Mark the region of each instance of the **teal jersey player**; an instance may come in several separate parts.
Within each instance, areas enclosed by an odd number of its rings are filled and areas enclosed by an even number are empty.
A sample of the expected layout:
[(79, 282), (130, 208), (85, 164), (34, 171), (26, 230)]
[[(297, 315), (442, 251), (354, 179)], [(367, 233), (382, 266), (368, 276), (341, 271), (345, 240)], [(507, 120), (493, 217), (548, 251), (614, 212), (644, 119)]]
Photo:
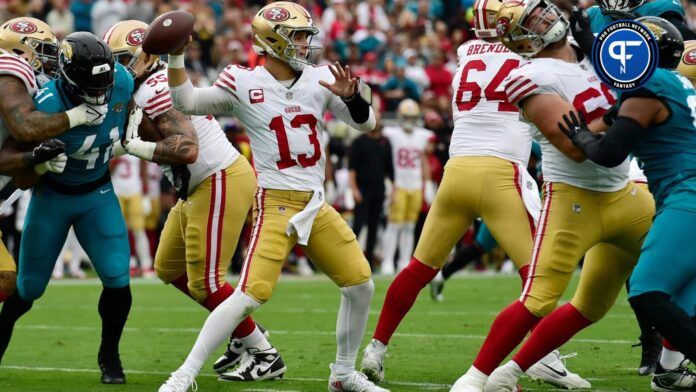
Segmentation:
[[(649, 16), (659, 16), (672, 13), (680, 16), (684, 20), (685, 12), (679, 0), (654, 0), (645, 2), (631, 11), (636, 17)], [(597, 35), (600, 32), (608, 25), (614, 21), (623, 18), (612, 15), (598, 5), (594, 5), (587, 10), (590, 19), (592, 32)]]
[[(3, 318), (16, 320), (31, 307), (31, 303), (43, 295), (70, 228), (74, 229), (77, 238), (87, 254), (102, 282), (103, 289), (99, 304), (99, 313), (102, 319), (102, 340), (98, 356), (102, 383), (117, 384), (125, 383), (125, 376), (121, 365), (118, 346), (132, 300), (129, 283), (129, 269), (130, 251), (125, 223), (111, 182), (108, 164), (113, 154), (114, 146), (125, 132), (129, 104), (134, 88), (133, 78), (126, 68), (115, 62), (112, 52), (104, 42), (91, 33), (79, 32), (70, 35), (63, 40), (59, 54), (60, 77), (44, 86), (35, 96), (36, 109), (46, 112), (61, 112), (84, 103), (101, 115), (91, 122), (71, 129), (57, 137), (66, 144), (67, 165), (63, 173), (43, 176), (35, 188), (28, 208), (21, 242), (17, 281), (17, 296), (2, 308)], [(0, 329), (0, 358), (4, 352), (11, 331)]]

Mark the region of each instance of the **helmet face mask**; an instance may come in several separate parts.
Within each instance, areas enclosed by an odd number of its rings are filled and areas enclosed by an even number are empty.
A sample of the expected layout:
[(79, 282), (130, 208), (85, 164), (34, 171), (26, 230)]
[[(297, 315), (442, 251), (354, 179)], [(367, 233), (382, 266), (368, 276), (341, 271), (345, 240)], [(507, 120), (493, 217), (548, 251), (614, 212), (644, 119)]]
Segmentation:
[[(284, 52), (284, 59), (291, 67), (297, 71), (301, 71), (308, 65), (315, 64), (320, 57), (323, 51), (323, 47), (311, 44), (314, 37), (318, 32), (317, 28), (309, 29), (289, 29), (284, 26), (280, 26), (277, 30), (278, 34), (286, 38), (288, 42)], [(297, 42), (306, 42), (305, 45)], [(304, 40), (302, 35), (305, 35)]]
[(562, 12), (552, 2), (545, 0), (530, 0), (516, 1), (504, 2), (496, 17), (496, 26), (498, 37), (507, 48), (527, 58), (532, 57), (551, 44), (561, 41), (566, 38), (569, 24)]
[(37, 75), (44, 75), (49, 78), (53, 78), (57, 77), (57, 64), (58, 42), (52, 29), (44, 22), (34, 18), (26, 17), (21, 17), (7, 21), (0, 26), (0, 47), (21, 57), (28, 61)]
[(58, 58), (60, 77), (67, 91), (74, 99), (94, 105), (103, 105), (109, 102), (115, 81), (114, 79), (115, 67), (113, 54), (108, 46), (98, 38), (90, 33), (78, 32), (70, 35), (64, 39), (61, 45)]
[(160, 63), (157, 56), (147, 54), (142, 49), (142, 43), (148, 24), (137, 20), (127, 20), (118, 23), (111, 27), (104, 35), (104, 40), (114, 53), (115, 61), (125, 66), (126, 68), (136, 80), (136, 84), (141, 79), (145, 78), (152, 72), (157, 69)]
[(646, 0), (598, 0), (598, 4), (603, 11), (614, 12), (618, 12), (627, 13), (632, 11), (642, 5)]

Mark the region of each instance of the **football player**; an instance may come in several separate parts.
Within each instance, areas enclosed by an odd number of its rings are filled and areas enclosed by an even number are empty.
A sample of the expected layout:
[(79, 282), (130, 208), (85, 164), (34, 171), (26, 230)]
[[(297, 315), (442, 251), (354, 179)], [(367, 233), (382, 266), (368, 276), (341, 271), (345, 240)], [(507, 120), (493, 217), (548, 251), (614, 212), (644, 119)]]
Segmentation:
[(391, 193), (391, 202), (389, 208), (388, 223), (383, 236), (384, 255), (381, 267), (381, 274), (394, 275), (394, 257), (398, 243), (400, 260), (398, 264), (398, 272), (406, 267), (412, 256), (415, 226), (423, 203), (424, 188), (431, 203), (435, 193), (435, 184), (430, 181), (430, 171), (426, 154), (426, 149), (434, 136), (432, 132), (418, 126), (421, 116), (420, 107), (416, 102), (410, 99), (405, 99), (398, 104), (397, 111), (399, 126), (384, 127), (381, 132), (391, 143), (394, 171), (394, 181)]
[[(328, 389), (335, 392), (348, 391), (382, 392), (387, 390), (376, 386), (355, 369), (355, 360), (364, 331), (374, 288), (369, 266), (349, 226), (332, 207), (326, 204), (323, 186), (325, 171), (324, 113), (328, 110), (355, 129), (368, 132), (375, 127), (375, 116), (370, 106), (371, 96), (369, 89), (352, 76), (350, 68), (331, 65), (317, 67), (312, 64), (321, 53), (322, 48), (312, 44), (312, 39), (318, 32), (308, 11), (297, 3), (275, 2), (260, 9), (252, 19), (252, 36), (257, 50), (266, 55), (265, 65), (250, 69), (234, 65), (226, 66), (212, 88), (194, 88), (184, 69), (183, 48), (169, 57), (168, 75), (174, 106), (183, 112), (191, 114), (230, 113), (237, 117), (249, 133), (259, 185), (254, 201), (252, 238), (240, 278), (239, 289), (210, 315), (186, 361), (161, 387), (160, 391), (185, 391), (192, 385), (206, 358), (247, 315), (269, 300), (280, 274), (284, 261), (295, 244), (300, 244), (307, 256), (340, 288), (341, 300), (336, 328), (337, 350), (336, 363), (331, 366)], [(248, 379), (259, 373), (276, 372), (277, 354), (256, 355), (227, 378)]]
[[(142, 136), (151, 141), (142, 140), (138, 134), (128, 134), (123, 146), (130, 154), (161, 165), (166, 176), (179, 192), (180, 199), (170, 212), (162, 232), (155, 258), (155, 269), (161, 280), (175, 287), (210, 311), (233, 294), (234, 289), (225, 279), (242, 228), (252, 204), (256, 183), (255, 175), (249, 163), (227, 140), (217, 120), (211, 116), (188, 116), (173, 107), (167, 79), (167, 65), (154, 56), (142, 52), (142, 36), (148, 25), (143, 22), (131, 20), (118, 23), (107, 31), (104, 37), (120, 63), (125, 65), (135, 77), (136, 87), (134, 98), (137, 105), (143, 108)], [(220, 373), (237, 364), (246, 350), (251, 350), (277, 353), (251, 318), (246, 318), (232, 334), (232, 340), (225, 355), (215, 365), (215, 370)], [(263, 379), (269, 376), (281, 377), (285, 367), (279, 358), (276, 374), (257, 377)]]
[(150, 213), (146, 215), (145, 223), (145, 227), (151, 247), (151, 254), (155, 254), (155, 246), (157, 238), (157, 232), (159, 225), (162, 212), (161, 197), (161, 182), (163, 175), (161, 167), (155, 163), (151, 162), (147, 162), (147, 169), (146, 196), (150, 201)]
[[(657, 212), (654, 223), (646, 238), (640, 258), (630, 280), (629, 301), (639, 320), (658, 331), (670, 344), (690, 361), (696, 361), (696, 269), (693, 265), (696, 250), (689, 246), (689, 229), (696, 221), (696, 205), (693, 198), (693, 191), (696, 186), (696, 92), (691, 82), (673, 70), (681, 63), (685, 73), (689, 73), (689, 57), (682, 63), (683, 41), (681, 35), (674, 25), (659, 17), (642, 17), (636, 20), (645, 25), (655, 36), (660, 50), (658, 68), (646, 83), (638, 89), (620, 94), (618, 116), (599, 138), (589, 131), (582, 120), (572, 116), (564, 118), (561, 128), (591, 161), (610, 167), (630, 153), (635, 154), (643, 164), (649, 187), (656, 200)], [(669, 358), (658, 365), (652, 380), (652, 389), (656, 391), (696, 390), (696, 375), (679, 362), (683, 358), (673, 350), (663, 351)]]
[[(41, 83), (54, 76), (56, 67), (57, 40), (53, 31), (46, 23), (34, 18), (22, 17), (8, 20), (0, 26), (0, 93), (3, 97), (0, 101), (0, 138), (3, 144), (7, 138), (21, 142), (40, 142), (54, 137), (74, 126), (95, 120), (102, 115), (84, 105), (67, 112), (59, 113), (45, 113), (36, 110), (32, 98)], [(11, 175), (20, 174), (16, 171), (30, 168), (43, 159), (49, 158), (52, 153), (45, 155), (39, 151), (59, 151), (63, 148), (53, 143), (43, 145), (42, 150), (36, 150), (38, 155), (34, 159), (17, 150), (6, 145), (2, 153), (4, 174)], [(3, 244), (0, 244), (0, 251), (3, 255), (0, 259), (0, 302), (4, 301), (14, 290), (16, 277), (16, 266), (12, 258), (6, 256), (7, 252)], [(60, 156), (55, 162), (58, 166), (53, 166), (49, 163), (44, 164), (39, 170), (44, 172), (48, 169), (59, 173), (68, 157)], [(9, 182), (9, 177), (1, 181), (3, 186)], [(95, 114), (89, 118), (90, 113)]]
[(41, 297), (48, 283), (55, 263), (71, 226), (92, 262), (104, 286), (99, 303), (99, 312), (102, 319), (101, 344), (98, 356), (102, 383), (123, 384), (125, 380), (118, 349), (121, 336), (131, 306), (131, 295), (129, 283), (129, 248), (126, 228), (111, 184), (108, 167), (115, 143), (121, 139), (126, 121), (128, 105), (133, 91), (133, 79), (125, 67), (114, 63), (112, 52), (104, 42), (90, 33), (78, 32), (69, 35), (62, 41), (59, 52), (59, 78), (50, 82), (36, 93), (34, 100), (37, 109), (47, 113), (61, 113), (85, 103), (107, 109), (98, 126), (81, 125), (57, 137), (64, 143), (68, 160), (63, 174), (47, 173), (34, 188), (27, 214), (21, 244), (16, 293), (6, 301), (0, 314), (0, 355), (5, 353), (15, 321), (30, 309), (34, 301)]
[(151, 211), (146, 211), (146, 208), (151, 208), (150, 200), (143, 195), (144, 185), (147, 181), (146, 162), (133, 155), (124, 155), (113, 159), (110, 163), (111, 176), (115, 192), (118, 198), (122, 213), (125, 219), (127, 229), (133, 234), (135, 253), (138, 259), (143, 277), (150, 278), (155, 277), (149, 243), (145, 229), (145, 217)]
[(591, 29), (594, 34), (599, 34), (608, 24), (620, 19), (633, 19), (644, 16), (658, 16), (667, 20), (677, 27), (682, 34), (690, 39), (696, 38), (696, 34), (690, 30), (685, 21), (685, 12), (681, 2), (677, 0), (598, 0), (598, 4), (587, 9), (591, 24)]
[[(568, 22), (556, 6), (545, 0), (526, 0), (504, 3), (496, 15), (496, 23), (501, 41), (511, 50), (532, 59), (511, 72), (505, 88), (509, 100), (520, 108), (523, 118), (539, 130), (543, 156), (542, 167), (544, 175), (543, 206), (536, 234), (529, 275), (521, 296), (498, 315), (472, 367), (453, 386), (452, 391), (515, 391), (520, 376), (534, 366), (537, 361), (566, 342), (579, 331), (600, 320), (610, 308), (624, 285), (640, 253), (640, 245), (651, 224), (654, 208), (651, 195), (628, 180), (629, 159), (619, 162), (615, 168), (606, 168), (586, 160), (584, 156), (559, 129), (557, 124), (568, 111), (575, 109), (591, 121), (601, 120), (616, 99), (609, 88), (599, 81), (588, 58), (567, 40)], [(565, 290), (579, 261), (584, 255), (585, 259), (578, 287), (571, 302), (556, 308), (557, 302)], [(532, 335), (506, 365), (494, 369), (524, 338), (533, 327)]]
[[(503, 82), (510, 72), (524, 61), (519, 55), (509, 50), (497, 40), (494, 16), (501, 3), (495, 0), (482, 0), (475, 3), (474, 12), (475, 35), (479, 38), (467, 42), (458, 49), (459, 67), (453, 82), (454, 95), (452, 105), (455, 127), (450, 148), (450, 159), (446, 165), (443, 179), (427, 218), (413, 258), (408, 266), (399, 273), (389, 288), (373, 338), (365, 350), (362, 369), (371, 380), (380, 381), (384, 376), (384, 360), (389, 342), (399, 324), (413, 304), (420, 290), (436, 276), (444, 264), (451, 249), (463, 235), (473, 220), (480, 216), (518, 269), (523, 282), (527, 279), (533, 236), (540, 207), (539, 193), (536, 184), (526, 170), (532, 143), (529, 125), (519, 120), (518, 109), (506, 99)], [(552, 352), (543, 362), (556, 372), (550, 372), (542, 365), (532, 376), (559, 385), (578, 387), (589, 385), (585, 380), (565, 369), (558, 352)], [(462, 186), (462, 178), (467, 178), (467, 186)]]

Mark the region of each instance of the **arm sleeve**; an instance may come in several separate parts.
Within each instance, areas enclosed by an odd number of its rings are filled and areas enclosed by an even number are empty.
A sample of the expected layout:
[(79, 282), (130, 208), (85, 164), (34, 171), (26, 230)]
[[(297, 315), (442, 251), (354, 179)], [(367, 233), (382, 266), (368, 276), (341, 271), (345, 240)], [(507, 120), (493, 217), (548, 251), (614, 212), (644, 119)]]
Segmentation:
[(620, 115), (604, 136), (596, 137), (593, 135), (588, 135), (588, 130), (581, 132), (573, 138), (573, 143), (584, 152), (588, 159), (600, 165), (608, 167), (615, 167), (622, 163), (628, 156), (633, 149), (638, 140), (640, 140), (645, 130), (640, 123), (629, 117)]
[[(361, 132), (368, 132), (373, 130), (376, 125), (376, 120), (373, 109), (368, 103), (358, 96), (354, 96), (351, 102), (345, 102), (339, 97), (331, 93), (329, 100), (329, 109), (335, 116), (353, 128)], [(365, 112), (367, 112), (367, 116), (365, 116)], [(363, 122), (356, 122), (361, 120)]]
[(204, 115), (228, 112), (232, 112), (238, 101), (236, 97), (220, 87), (215, 86), (204, 88), (195, 88), (189, 79), (182, 85), (170, 88), (173, 106), (184, 114), (195, 115)]

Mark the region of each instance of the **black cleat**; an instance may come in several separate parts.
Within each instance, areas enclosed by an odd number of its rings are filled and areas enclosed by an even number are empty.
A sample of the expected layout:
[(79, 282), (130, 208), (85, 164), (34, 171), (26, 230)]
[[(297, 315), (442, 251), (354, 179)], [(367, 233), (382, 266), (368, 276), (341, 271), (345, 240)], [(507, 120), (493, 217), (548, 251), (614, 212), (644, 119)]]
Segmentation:
[(101, 372), (101, 382), (104, 384), (125, 384), (126, 380), (121, 363), (119, 353), (107, 354), (100, 349), (98, 356), (98, 361)]
[(223, 374), (218, 377), (218, 381), (255, 381), (279, 379), (283, 377), (286, 370), (286, 366), (282, 358), (274, 347), (264, 351), (260, 351), (255, 349), (250, 349), (248, 355), (238, 369)]
[[(217, 359), (213, 366), (214, 371), (219, 374), (224, 373), (241, 362), (243, 357), (246, 352), (244, 346), (240, 340), (231, 336), (225, 352), (221, 357)], [(257, 323), (256, 325), (268, 340), (269, 334), (266, 329)]]
[(639, 336), (640, 342), (632, 347), (642, 346), (641, 347), (642, 352), (640, 365), (638, 369), (638, 375), (645, 376), (655, 373), (662, 349), (662, 337), (655, 331)]
[(687, 391), (696, 391), (696, 374), (683, 365), (674, 370), (668, 371), (665, 370), (658, 364), (652, 379), (651, 386), (652, 390), (656, 392)]

